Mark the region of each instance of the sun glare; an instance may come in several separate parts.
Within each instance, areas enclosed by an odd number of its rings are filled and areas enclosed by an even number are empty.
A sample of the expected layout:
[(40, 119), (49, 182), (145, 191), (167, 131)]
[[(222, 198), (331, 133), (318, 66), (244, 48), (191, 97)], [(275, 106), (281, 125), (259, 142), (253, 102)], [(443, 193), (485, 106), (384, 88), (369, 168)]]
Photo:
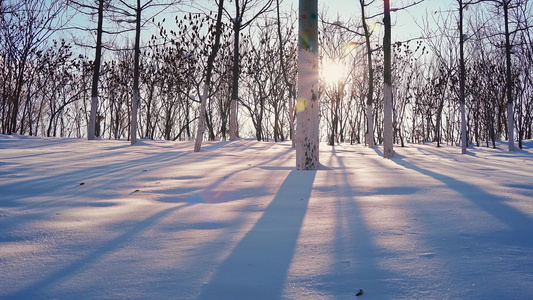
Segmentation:
[(337, 62), (333, 60), (325, 59), (322, 64), (321, 73), (321, 77), (326, 83), (331, 84), (335, 84), (342, 80), (345, 76), (346, 67), (344, 64)]

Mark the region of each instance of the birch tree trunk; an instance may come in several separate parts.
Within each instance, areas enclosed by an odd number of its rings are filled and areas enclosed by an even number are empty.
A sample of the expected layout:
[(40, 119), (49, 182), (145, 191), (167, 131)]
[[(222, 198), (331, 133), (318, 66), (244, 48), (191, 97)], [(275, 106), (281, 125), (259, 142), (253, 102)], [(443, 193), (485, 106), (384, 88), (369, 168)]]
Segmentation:
[(367, 103), (366, 109), (367, 123), (367, 129), (366, 138), (367, 144), (369, 148), (373, 148), (375, 147), (374, 140), (374, 136), (373, 115), (373, 107), (372, 103)]
[(460, 93), (461, 127), (461, 140), (462, 154), (467, 154), (467, 142), (468, 144), (466, 125), (465, 90), (465, 72), (464, 49), (464, 45), (463, 22), (463, 1), (459, 0), (459, 21), (460, 43)]
[(508, 147), (509, 151), (515, 151), (514, 136), (514, 105), (512, 95), (512, 91), (513, 85), (511, 73), (511, 52), (510, 37), (508, 21), (508, 12), (510, 0), (503, 0), (504, 19), (505, 25), (506, 52), (506, 88), (507, 104), (508, 126)]
[(134, 75), (133, 90), (132, 107), (131, 128), (130, 132), (131, 138), (131, 145), (134, 145), (137, 141), (138, 114), (138, 110), (140, 98), (139, 84), (140, 62), (140, 40), (141, 18), (142, 7), (141, 6), (141, 0), (137, 0), (136, 19), (136, 30), (134, 52)]
[(390, 5), (390, 0), (384, 0), (384, 21), (385, 29), (383, 50), (384, 48), (384, 126), (383, 147), (384, 145), (383, 154), (384, 158), (392, 158), (394, 155), (393, 144), (392, 99), (392, 87), (391, 64), (391, 28)]
[(236, 12), (236, 16), (233, 21), (234, 37), (234, 53), (233, 68), (232, 72), (233, 76), (232, 81), (232, 92), (230, 102), (229, 127), (229, 138), (231, 141), (236, 139), (238, 135), (238, 115), (237, 117), (238, 109), (237, 105), (238, 103), (239, 71), (239, 61), (240, 57), (239, 48), (240, 39), (241, 21), (242, 17), (240, 13), (239, 1), (235, 0)]
[[(294, 148), (296, 147), (295, 138), (295, 124), (294, 126), (295, 112), (294, 101), (293, 97), (289, 97), (289, 115), (290, 129), (289, 127), (290, 133), (291, 143), (291, 147)], [(291, 87), (292, 90), (295, 87)], [(294, 92), (291, 92), (291, 94), (294, 94)]]
[(370, 42), (370, 32), (366, 20), (365, 9), (366, 5), (364, 0), (360, 0), (361, 12), (362, 23), (365, 36), (365, 41), (367, 53), (368, 77), (368, 91), (366, 104), (367, 104), (366, 110), (367, 122), (367, 132), (365, 137), (367, 144), (369, 148), (374, 148), (374, 137), (373, 114), (373, 104), (374, 82), (374, 73), (372, 57), (372, 50)]
[(318, 89), (318, 15), (317, 17), (318, 4), (318, 0), (299, 0), (299, 32), (298, 55), (298, 97), (296, 106), (297, 116), (296, 141), (296, 166), (297, 170), (317, 170), (319, 166), (319, 112)]
[(194, 152), (198, 152), (200, 151), (206, 124), (206, 104), (209, 91), (211, 83), (212, 71), (215, 59), (217, 54), (220, 47), (220, 41), (222, 21), (221, 21), (223, 10), (224, 0), (219, 0), (218, 9), (216, 28), (215, 42), (209, 57), (208, 58), (207, 66), (206, 79), (201, 98), (201, 102), (199, 116), (199, 121), (197, 133), (195, 143)]
[(103, 10), (104, 0), (98, 0), (98, 21), (97, 32), (96, 51), (94, 65), (92, 82), (91, 99), (91, 106), (89, 118), (88, 131), (88, 140), (94, 140), (96, 131), (96, 118), (98, 103), (98, 88), (99, 76), (101, 60), (102, 42), (103, 22)]

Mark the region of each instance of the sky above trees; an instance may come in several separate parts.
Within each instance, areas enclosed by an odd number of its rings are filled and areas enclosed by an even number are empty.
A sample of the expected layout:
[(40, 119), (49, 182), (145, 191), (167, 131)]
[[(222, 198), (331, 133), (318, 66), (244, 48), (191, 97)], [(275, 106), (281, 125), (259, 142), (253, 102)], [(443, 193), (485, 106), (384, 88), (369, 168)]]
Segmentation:
[[(405, 11), (399, 11), (392, 14), (393, 28), (392, 32), (393, 38), (400, 39), (407, 39), (420, 36), (421, 31), (416, 22), (422, 22), (426, 15), (426, 13), (431, 14), (437, 11), (453, 9), (456, 5), (456, 1), (428, 0), (422, 2), (412, 7)], [(319, 0), (319, 9), (320, 13), (325, 13), (330, 18), (336, 18), (338, 15), (340, 20), (359, 19), (360, 13), (360, 8), (358, 0), (345, 0), (331, 1)], [(391, 9), (401, 7), (414, 2), (412, 1), (399, 0), (401, 1), (392, 1), (391, 5)], [(382, 12), (382, 0), (378, 3), (376, 3), (375, 8), (371, 10), (369, 15), (373, 15)], [(285, 5), (291, 5), (296, 9), (300, 0), (285, 0)]]

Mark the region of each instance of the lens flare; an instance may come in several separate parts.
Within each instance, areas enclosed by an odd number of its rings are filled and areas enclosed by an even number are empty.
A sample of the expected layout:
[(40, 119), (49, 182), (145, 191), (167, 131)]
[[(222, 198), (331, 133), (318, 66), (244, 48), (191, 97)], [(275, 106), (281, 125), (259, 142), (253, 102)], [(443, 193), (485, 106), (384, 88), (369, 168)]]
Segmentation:
[(296, 100), (295, 110), (298, 112), (304, 111), (306, 109), (307, 105), (307, 100), (305, 98), (301, 97)]

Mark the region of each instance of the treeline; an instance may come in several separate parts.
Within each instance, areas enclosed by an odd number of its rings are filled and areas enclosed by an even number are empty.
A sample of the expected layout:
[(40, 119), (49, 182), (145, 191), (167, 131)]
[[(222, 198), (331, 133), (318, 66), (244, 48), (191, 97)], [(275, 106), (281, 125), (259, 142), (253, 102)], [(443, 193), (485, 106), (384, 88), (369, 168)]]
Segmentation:
[[(68, 6), (60, 1), (25, 0), (0, 2), (1, 21), (0, 34), (0, 127), (2, 132), (30, 135), (86, 138), (91, 108), (91, 85), (94, 68), (94, 49), (70, 38), (79, 35), (80, 30), (72, 27)], [(510, 34), (504, 32), (501, 0), (472, 4), (465, 17), (465, 93), (467, 136), (470, 144), (493, 146), (497, 139), (508, 140), (507, 92), (511, 86), (516, 140), (531, 139), (533, 134), (533, 79), (531, 75), (533, 59), (531, 4), (523, 1), (509, 1)], [(150, 139), (191, 140), (195, 137), (208, 57), (215, 41), (215, 4), (212, 12), (166, 13), (144, 21), (139, 78), (140, 100), (138, 114), (137, 136)], [(461, 140), (460, 85), (458, 13), (454, 10), (430, 15), (438, 24), (424, 29), (422, 38), (410, 41), (393, 41), (393, 117), (394, 137), (396, 144), (433, 142), (457, 145)], [(289, 10), (276, 14), (276, 1), (238, 0), (266, 8), (239, 35), (238, 136), (279, 141), (290, 139), (294, 113), (297, 67), (297, 12)], [(329, 16), (321, 15), (320, 52), (322, 68), (333, 63), (344, 66), (333, 82), (324, 71), (319, 92), (321, 104), (321, 139), (330, 143), (381, 143), (383, 139), (383, 67), (382, 34), (376, 30), (365, 31), (364, 21), (345, 23), (328, 20)], [(105, 50), (99, 74), (96, 136), (107, 139), (129, 139), (131, 127), (134, 73), (134, 51), (126, 46), (134, 42), (117, 42), (117, 33), (108, 33), (107, 39), (116, 41)], [(223, 18), (221, 45), (216, 58), (207, 102), (205, 140), (229, 139), (230, 106), (234, 87), (234, 22), (228, 15)], [(512, 74), (507, 77), (505, 39), (509, 36), (512, 46)], [(360, 0), (362, 9), (381, 4)], [(372, 134), (367, 134), (368, 118), (372, 118)], [(175, 3), (177, 8), (191, 10), (189, 5)], [(453, 5), (466, 3), (449, 0)]]

